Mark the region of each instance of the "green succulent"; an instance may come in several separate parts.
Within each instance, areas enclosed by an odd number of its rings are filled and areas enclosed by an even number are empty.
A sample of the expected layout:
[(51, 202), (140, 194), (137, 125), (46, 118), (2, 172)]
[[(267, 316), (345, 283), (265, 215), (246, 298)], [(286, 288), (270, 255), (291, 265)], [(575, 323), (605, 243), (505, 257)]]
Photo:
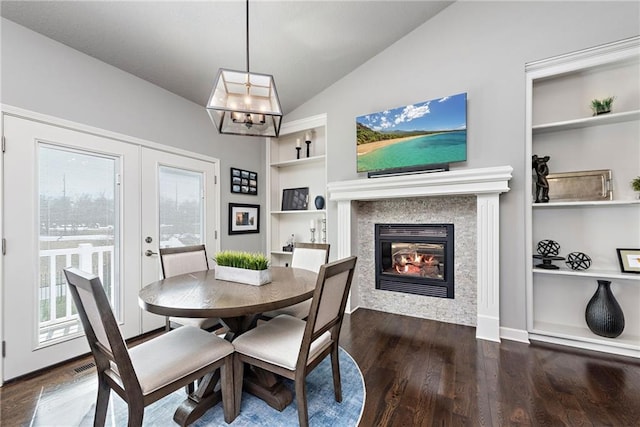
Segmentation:
[(640, 176), (639, 176), (635, 178), (630, 182), (630, 183), (633, 190), (636, 191), (640, 192)]
[(601, 99), (593, 99), (591, 102), (591, 108), (594, 114), (595, 115), (600, 113), (607, 112), (611, 111), (612, 104), (615, 99), (615, 96), (605, 98)]
[(269, 260), (264, 254), (239, 251), (221, 251), (213, 258), (217, 265), (222, 266), (232, 267), (253, 270), (264, 270), (268, 268), (269, 264)]

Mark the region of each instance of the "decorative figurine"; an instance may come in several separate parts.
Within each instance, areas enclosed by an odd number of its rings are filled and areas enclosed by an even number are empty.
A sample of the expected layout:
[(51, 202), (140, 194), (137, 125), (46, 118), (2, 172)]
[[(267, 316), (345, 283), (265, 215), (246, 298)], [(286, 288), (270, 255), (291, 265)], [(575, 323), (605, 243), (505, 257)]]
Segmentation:
[(567, 255), (565, 263), (573, 270), (584, 270), (588, 269), (591, 265), (592, 261), (590, 257), (586, 254), (581, 252), (572, 252)]
[(543, 240), (537, 243), (537, 249), (538, 255), (533, 255), (533, 258), (540, 259), (542, 260), (542, 264), (535, 265), (537, 268), (548, 269), (559, 269), (559, 267), (552, 264), (552, 261), (560, 260), (564, 260), (564, 257), (556, 256), (559, 254), (560, 246), (556, 241), (550, 240)]
[(536, 196), (535, 203), (549, 203), (549, 186), (547, 176), (549, 173), (549, 169), (547, 163), (550, 159), (550, 156), (539, 157), (536, 155), (532, 155), (532, 167), (535, 171), (537, 176), (536, 185)]
[(293, 252), (295, 241), (295, 235), (291, 233), (291, 237), (287, 239), (287, 245), (285, 246), (283, 246), (283, 251), (286, 252)]

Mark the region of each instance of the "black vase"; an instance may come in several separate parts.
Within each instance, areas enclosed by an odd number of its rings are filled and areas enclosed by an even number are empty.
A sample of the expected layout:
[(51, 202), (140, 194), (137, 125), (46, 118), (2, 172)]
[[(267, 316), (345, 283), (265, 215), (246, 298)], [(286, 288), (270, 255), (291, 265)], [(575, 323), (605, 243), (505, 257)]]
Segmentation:
[(320, 210), (324, 208), (325, 202), (324, 197), (319, 195), (319, 196), (316, 197), (314, 201), (316, 208), (316, 209)]
[(598, 335), (610, 338), (618, 337), (623, 331), (625, 326), (624, 314), (613, 294), (610, 287), (610, 281), (604, 280), (598, 280), (598, 288), (587, 305), (585, 312), (585, 319), (588, 326), (592, 332)]

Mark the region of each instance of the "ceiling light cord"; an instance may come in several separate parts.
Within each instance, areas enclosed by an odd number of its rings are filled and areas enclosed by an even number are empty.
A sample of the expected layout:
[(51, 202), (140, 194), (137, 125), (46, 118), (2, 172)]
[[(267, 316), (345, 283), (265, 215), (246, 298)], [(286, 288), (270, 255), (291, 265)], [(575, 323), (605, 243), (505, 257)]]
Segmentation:
[(249, 64), (249, 0), (246, 0), (246, 67), (247, 73), (248, 75), (250, 71)]

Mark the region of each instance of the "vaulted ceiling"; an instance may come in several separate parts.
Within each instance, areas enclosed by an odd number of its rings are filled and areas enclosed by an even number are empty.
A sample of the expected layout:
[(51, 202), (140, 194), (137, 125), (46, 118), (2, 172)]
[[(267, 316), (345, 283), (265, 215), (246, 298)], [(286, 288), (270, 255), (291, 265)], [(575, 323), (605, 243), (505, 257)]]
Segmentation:
[[(246, 68), (245, 30), (246, 26), (245, 0), (181, 1), (1, 1), (0, 13), (3, 17), (143, 79), (203, 106), (207, 102), (217, 70), (221, 67), (242, 70)], [(290, 112), (449, 6), (452, 1), (293, 1), (277, 1), (253, 0), (249, 5), (250, 39), (250, 71), (274, 75), (284, 113)], [(425, 40), (424, 43), (439, 43), (441, 40)]]

